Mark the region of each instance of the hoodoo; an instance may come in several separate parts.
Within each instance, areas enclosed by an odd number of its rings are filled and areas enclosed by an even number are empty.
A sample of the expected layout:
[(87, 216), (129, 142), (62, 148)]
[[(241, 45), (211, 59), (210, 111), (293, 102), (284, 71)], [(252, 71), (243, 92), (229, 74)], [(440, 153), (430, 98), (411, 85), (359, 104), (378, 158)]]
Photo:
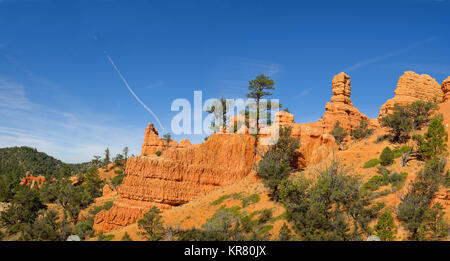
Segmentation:
[(328, 102), (325, 107), (325, 112), (322, 118), (317, 122), (327, 131), (332, 130), (336, 122), (339, 121), (341, 126), (348, 131), (350, 131), (358, 127), (362, 119), (367, 120), (371, 124), (372, 124), (367, 116), (361, 113), (358, 109), (353, 106), (350, 96), (351, 96), (351, 81), (349, 76), (343, 72), (335, 75), (332, 81), (332, 93), (331, 102)]

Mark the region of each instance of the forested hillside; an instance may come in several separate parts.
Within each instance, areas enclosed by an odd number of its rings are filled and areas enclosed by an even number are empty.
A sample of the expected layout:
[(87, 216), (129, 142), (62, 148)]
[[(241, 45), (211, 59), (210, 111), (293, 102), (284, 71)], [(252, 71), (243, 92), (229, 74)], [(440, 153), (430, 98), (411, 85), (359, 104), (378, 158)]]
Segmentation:
[(24, 146), (22, 147), (18, 147), (0, 148), (0, 175), (10, 174), (14, 172), (21, 176), (25, 175), (26, 171), (30, 171), (35, 176), (41, 175), (47, 177), (53, 177), (59, 174), (69, 175), (78, 172), (83, 169), (87, 169), (91, 164), (91, 162), (75, 164), (67, 164), (43, 152), (40, 152), (36, 149)]

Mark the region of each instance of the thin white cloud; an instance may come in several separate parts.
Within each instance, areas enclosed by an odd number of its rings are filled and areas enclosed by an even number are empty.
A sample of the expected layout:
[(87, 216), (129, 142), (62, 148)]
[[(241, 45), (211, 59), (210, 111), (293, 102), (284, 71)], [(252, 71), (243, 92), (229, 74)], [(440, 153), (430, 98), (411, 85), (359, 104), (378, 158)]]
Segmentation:
[(247, 63), (251, 72), (252, 71), (258, 72), (258, 74), (263, 73), (269, 76), (273, 76), (279, 73), (280, 71), (280, 66), (277, 64), (269, 62), (253, 60), (251, 60)]
[(417, 72), (418, 73), (435, 74), (439, 74), (450, 75), (450, 64), (427, 64), (397, 63), (390, 63), (382, 66), (383, 68), (387, 68), (392, 69), (399, 71), (404, 71), (408, 70)]
[(303, 97), (307, 96), (312, 90), (311, 88), (303, 90), (296, 96), (296, 98)]
[(4, 79), (0, 79), (0, 108), (19, 109), (23, 110), (31, 108), (31, 104), (25, 94), (24, 87), (20, 84), (9, 81)]
[(438, 39), (437, 37), (431, 37), (424, 40), (416, 42), (410, 45), (405, 48), (400, 49), (387, 54), (363, 60), (352, 65), (348, 67), (341, 71), (348, 72), (349, 72), (357, 70), (365, 67), (371, 64), (376, 63), (407, 52), (411, 50), (416, 47), (420, 46), (424, 44), (429, 43)]
[(21, 63), (13, 56), (9, 54), (4, 54), (5, 59), (24, 73), (31, 79), (35, 82), (43, 86), (54, 88), (54, 86), (52, 83), (45, 79), (37, 75), (28, 69), (25, 65)]
[(93, 155), (102, 155), (107, 146), (113, 154), (120, 153), (125, 146), (129, 147), (130, 153), (139, 154), (145, 126), (126, 126), (120, 120), (112, 116), (89, 112), (69, 112), (52, 109), (42, 105), (31, 102), (26, 95), (25, 88), (21, 85), (13, 82), (0, 79), (0, 116), (0, 147), (23, 146), (29, 146), (45, 152), (66, 162), (80, 162), (92, 160)]

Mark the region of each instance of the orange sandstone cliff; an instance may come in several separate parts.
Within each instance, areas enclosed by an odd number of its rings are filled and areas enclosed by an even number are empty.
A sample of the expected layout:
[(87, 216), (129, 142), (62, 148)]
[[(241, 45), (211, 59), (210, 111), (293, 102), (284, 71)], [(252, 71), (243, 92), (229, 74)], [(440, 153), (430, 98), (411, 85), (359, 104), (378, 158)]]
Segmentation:
[[(174, 206), (178, 206), (219, 187), (227, 185), (241, 179), (251, 172), (255, 156), (254, 148), (256, 140), (250, 135), (228, 134), (213, 134), (205, 143), (198, 145), (191, 145), (186, 140), (181, 145), (172, 140), (167, 147), (167, 142), (158, 137), (157, 132), (150, 123), (146, 131), (142, 151), (142, 155), (128, 159), (125, 170), (126, 176), (118, 189), (119, 199), (110, 210), (98, 213), (95, 217), (94, 228), (96, 232), (101, 230), (106, 232), (133, 223), (152, 207), (155, 206), (164, 211)], [(154, 152), (160, 150), (162, 154), (159, 158)]]
[(450, 101), (450, 76), (443, 81), (441, 87), (443, 94), (443, 102), (445, 102)]
[(388, 100), (385, 104), (381, 106), (379, 116), (378, 118), (380, 119), (388, 114), (392, 113), (395, 104), (406, 105), (418, 100), (432, 101), (440, 103), (443, 99), (443, 91), (441, 87), (437, 81), (433, 78), (426, 74), (419, 75), (411, 71), (407, 71), (399, 78), (395, 92), (395, 97)]

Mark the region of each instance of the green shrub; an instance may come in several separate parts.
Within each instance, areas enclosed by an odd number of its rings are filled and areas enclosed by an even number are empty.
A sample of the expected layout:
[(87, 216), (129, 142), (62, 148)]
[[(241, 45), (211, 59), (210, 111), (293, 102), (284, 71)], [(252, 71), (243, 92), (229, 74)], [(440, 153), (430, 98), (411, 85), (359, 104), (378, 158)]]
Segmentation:
[(343, 141), (348, 134), (346, 130), (341, 126), (339, 121), (336, 121), (336, 122), (333, 129), (330, 133), (332, 135), (333, 135), (339, 147), (340, 150)]
[(112, 241), (110, 240), (114, 239), (114, 235), (104, 235), (103, 232), (100, 232), (97, 237), (97, 241)]
[(364, 164), (363, 168), (370, 168), (374, 167), (380, 163), (380, 161), (378, 159), (374, 158), (375, 159), (371, 159), (365, 163)]
[(405, 181), (408, 174), (409, 173), (403, 172), (399, 174), (397, 173), (393, 173), (390, 177), (390, 182), (394, 188), (399, 189), (403, 186)]
[(155, 153), (158, 157), (161, 156), (162, 152), (161, 154), (161, 151), (156, 151)]
[(225, 195), (223, 195), (216, 200), (210, 203), (210, 205), (217, 205), (221, 204), (224, 200), (231, 198), (237, 200), (241, 198), (241, 196), (242, 192), (238, 193), (234, 193)]
[(120, 174), (116, 176), (111, 179), (111, 182), (114, 187), (117, 187), (121, 185), (123, 181), (124, 177), (125, 179), (125, 174)]
[(373, 134), (374, 130), (375, 129), (369, 129), (368, 126), (369, 124), (367, 120), (363, 119), (361, 119), (360, 125), (355, 129), (351, 131), (351, 135), (353, 139), (357, 140), (361, 140), (369, 137)]
[(429, 127), (427, 131), (424, 135), (414, 135), (413, 139), (417, 142), (419, 149), (418, 147), (418, 152), (422, 159), (430, 159), (437, 156), (444, 155), (447, 151), (447, 146), (448, 134), (443, 124), (443, 120), (442, 115), (440, 115), (433, 118), (430, 122)]
[(94, 224), (94, 217), (90, 216), (83, 220), (79, 221), (74, 227), (74, 234), (78, 235), (79, 236), (81, 240), (85, 240), (88, 237), (92, 237), (94, 234), (93, 226)]
[(393, 114), (387, 115), (381, 119), (382, 126), (390, 128), (390, 133), (392, 136), (392, 142), (404, 142), (408, 137), (409, 139), (409, 134), (412, 130), (413, 126), (413, 121), (412, 121), (410, 112), (407, 106), (401, 106), (395, 103), (393, 111), (394, 110)]
[[(389, 171), (385, 169), (381, 169), (380, 172), (381, 175), (377, 175), (372, 177), (369, 181), (363, 184), (362, 189), (366, 190), (375, 191), (379, 189), (379, 187), (384, 186), (391, 184), (393, 188), (398, 189), (402, 186), (403, 186), (405, 179), (406, 181), (407, 173), (404, 172), (400, 174), (396, 173), (390, 174), (390, 172)], [(386, 192), (383, 192), (379, 194), (381, 196), (386, 194)], [(390, 192), (391, 194), (392, 190), (386, 190)]]
[(395, 234), (397, 233), (397, 229), (395, 225), (394, 220), (390, 212), (391, 211), (385, 210), (380, 216), (377, 223), (374, 228), (376, 233), (376, 235), (378, 235), (382, 241), (391, 241), (395, 240)]
[(294, 238), (291, 231), (285, 222), (283, 225), (280, 230), (279, 233), (278, 237), (278, 241), (290, 241)]
[(128, 233), (126, 231), (121, 240), (122, 241), (132, 241), (132, 240)]
[(439, 107), (435, 102), (429, 101), (418, 100), (409, 105), (408, 108), (410, 112), (413, 123), (414, 129), (421, 129), (422, 126), (429, 122), (429, 119), (433, 111), (437, 110)]
[(405, 196), (401, 197), (401, 202), (397, 208), (397, 216), (409, 233), (409, 239), (414, 240), (425, 240), (428, 234), (432, 236), (437, 232), (436, 228), (441, 227), (442, 221), (438, 220), (441, 215), (439, 213), (439, 206), (432, 208), (431, 213), (429, 208), (435, 193), (438, 189), (443, 177), (442, 174), (446, 162), (435, 159), (427, 162), (425, 166), (418, 174), (416, 180), (412, 183)]
[(260, 201), (260, 196), (257, 194), (253, 194), (247, 197), (242, 199), (242, 207), (244, 208), (251, 204), (252, 204), (256, 203)]
[(377, 144), (382, 142), (388, 138), (388, 135), (378, 135), (376, 140), (375, 143)]
[(145, 213), (142, 219), (138, 220), (138, 228), (143, 230), (145, 231), (139, 233), (144, 236), (147, 240), (152, 241), (158, 241), (162, 239), (165, 233), (165, 231), (161, 220), (162, 216), (160, 215), (160, 211), (157, 207), (153, 207), (146, 213)]
[(273, 218), (273, 213), (271, 209), (264, 209), (260, 214), (256, 223), (260, 225), (268, 222)]
[(392, 151), (394, 154), (394, 158), (398, 158), (402, 156), (405, 152), (406, 153), (410, 152), (412, 148), (409, 146), (402, 146), (401, 148), (397, 148), (392, 150)]
[(93, 208), (89, 210), (89, 213), (94, 216), (99, 213), (99, 212), (103, 210), (107, 210), (111, 209), (111, 208), (113, 205), (113, 201), (109, 201), (104, 204), (105, 205), (99, 206), (94, 206)]
[(296, 138), (291, 137), (291, 127), (281, 127), (279, 131), (279, 137), (277, 143), (271, 146), (264, 155), (262, 160), (258, 162), (257, 172), (266, 186), (271, 190), (271, 196), (274, 201), (278, 201), (278, 188), (282, 181), (287, 178), (292, 171), (292, 161), (296, 153), (295, 151), (300, 147), (299, 140)]
[(388, 147), (386, 147), (382, 152), (380, 156), (380, 163), (383, 167), (384, 166), (392, 165), (394, 161), (394, 154), (392, 150)]
[(263, 227), (259, 230), (259, 234), (261, 235), (265, 235), (269, 233), (269, 232), (273, 227), (273, 225), (267, 225)]
[(314, 179), (308, 179), (304, 177), (300, 177), (294, 180), (288, 179), (282, 186), (281, 201), (285, 206), (289, 222), (300, 240), (305, 241), (310, 240), (315, 241), (322, 240), (326, 241), (335, 240), (343, 240), (347, 241), (354, 240), (362, 240), (363, 237), (370, 235), (371, 231), (369, 224), (372, 219), (376, 217), (379, 210), (379, 205), (372, 206), (370, 194), (366, 191), (361, 189), (359, 179), (353, 175), (349, 175), (338, 163), (333, 162), (333, 165), (320, 171)]

